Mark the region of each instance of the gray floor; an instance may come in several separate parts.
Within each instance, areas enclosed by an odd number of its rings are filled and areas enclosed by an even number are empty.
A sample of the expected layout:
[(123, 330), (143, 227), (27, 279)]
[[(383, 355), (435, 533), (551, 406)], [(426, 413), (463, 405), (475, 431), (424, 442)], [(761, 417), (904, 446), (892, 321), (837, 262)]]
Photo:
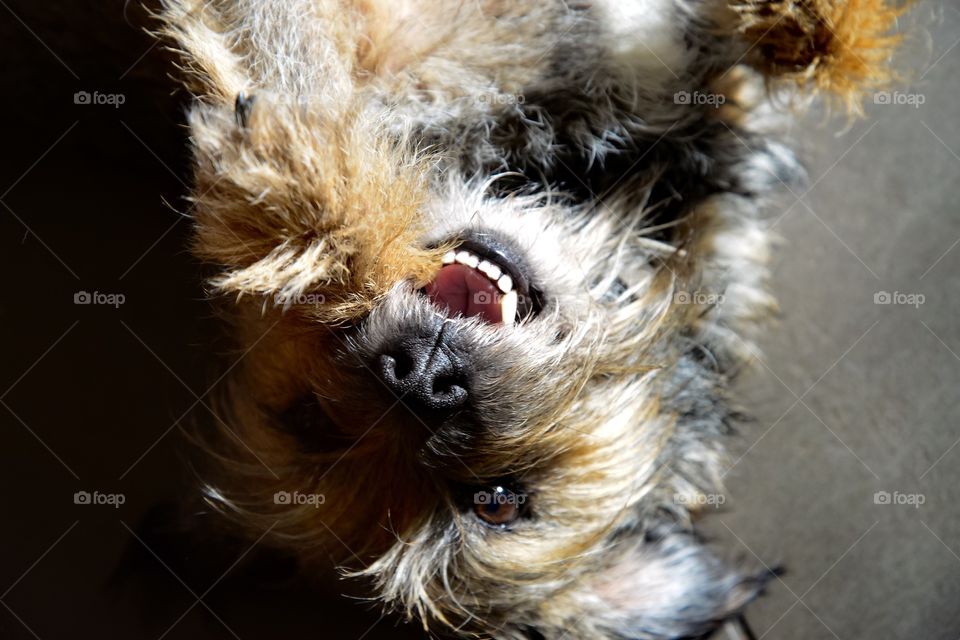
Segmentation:
[[(739, 381), (739, 394), (758, 420), (745, 431), (728, 478), (731, 501), (726, 512), (707, 520), (708, 529), (751, 561), (785, 565), (787, 572), (747, 616), (759, 637), (790, 639), (958, 638), (960, 630), (960, 424), (960, 317), (960, 190), (960, 46), (960, 11), (944, 4), (930, 21), (931, 6), (922, 7), (928, 42), (920, 31), (905, 60), (914, 82), (901, 91), (921, 98), (898, 100), (922, 104), (869, 104), (869, 118), (839, 137), (815, 117), (794, 131), (810, 167), (809, 192), (798, 191), (774, 226), (785, 239), (777, 257), (774, 284), (783, 312), (779, 323), (762, 340), (763, 355), (756, 369)], [(923, 304), (874, 304), (877, 292), (906, 294), (898, 300)], [(875, 504), (875, 493), (890, 492), (892, 504)]]

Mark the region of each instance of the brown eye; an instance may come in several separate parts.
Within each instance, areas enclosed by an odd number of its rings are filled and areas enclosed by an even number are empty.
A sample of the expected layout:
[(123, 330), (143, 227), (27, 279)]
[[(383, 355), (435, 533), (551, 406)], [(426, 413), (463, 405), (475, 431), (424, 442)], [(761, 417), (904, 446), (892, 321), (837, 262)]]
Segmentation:
[(517, 520), (521, 514), (522, 508), (526, 500), (526, 495), (514, 492), (504, 486), (494, 486), (485, 490), (476, 492), (473, 498), (473, 509), (475, 514), (484, 522), (489, 525), (503, 528)]

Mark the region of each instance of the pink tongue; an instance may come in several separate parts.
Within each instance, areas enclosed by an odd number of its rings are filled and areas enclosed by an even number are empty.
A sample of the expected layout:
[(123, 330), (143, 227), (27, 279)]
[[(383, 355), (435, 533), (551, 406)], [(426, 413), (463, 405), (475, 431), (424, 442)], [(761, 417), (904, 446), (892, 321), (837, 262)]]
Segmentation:
[(490, 323), (500, 323), (502, 319), (500, 300), (500, 293), (495, 284), (482, 274), (474, 269), (465, 265), (455, 263), (442, 267), (435, 279), (425, 289), (425, 293), (438, 307), (447, 308), (450, 316), (479, 317)]

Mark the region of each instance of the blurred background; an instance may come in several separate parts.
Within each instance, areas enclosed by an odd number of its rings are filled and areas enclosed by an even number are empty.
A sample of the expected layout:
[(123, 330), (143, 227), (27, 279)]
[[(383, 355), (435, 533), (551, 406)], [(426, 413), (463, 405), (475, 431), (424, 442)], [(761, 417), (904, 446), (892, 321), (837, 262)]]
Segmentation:
[[(417, 627), (403, 627), (367, 607), (302, 583), (285, 558), (267, 557), (254, 545), (223, 541), (201, 549), (185, 544), (163, 515), (193, 489), (177, 426), (209, 417), (204, 395), (217, 378), (218, 327), (203, 299), (201, 267), (187, 254), (187, 149), (182, 117), (186, 96), (174, 91), (165, 52), (142, 30), (147, 18), (138, 4), (117, 0), (65, 3), (4, 0), (0, 2), (0, 36), (4, 43), (2, 112), (5, 152), (0, 157), (0, 262), (5, 275), (0, 307), (0, 444), (6, 523), (0, 532), (0, 637), (243, 638), (310, 636), (352, 639), (423, 637)], [(814, 112), (790, 132), (810, 170), (808, 186), (791, 194), (769, 222), (785, 240), (776, 254), (774, 286), (783, 314), (763, 338), (757, 361), (737, 382), (737, 396), (754, 416), (735, 443), (726, 504), (703, 522), (704, 530), (734, 558), (787, 569), (746, 616), (758, 637), (796, 639), (914, 638), (955, 639), (960, 635), (960, 434), (960, 214), (955, 199), (960, 191), (960, 9), (945, 1), (918, 5), (918, 30), (904, 54), (911, 81), (867, 104), (869, 117), (836, 134), (841, 125)], [(75, 494), (94, 493), (112, 496), (112, 504), (75, 504)]]

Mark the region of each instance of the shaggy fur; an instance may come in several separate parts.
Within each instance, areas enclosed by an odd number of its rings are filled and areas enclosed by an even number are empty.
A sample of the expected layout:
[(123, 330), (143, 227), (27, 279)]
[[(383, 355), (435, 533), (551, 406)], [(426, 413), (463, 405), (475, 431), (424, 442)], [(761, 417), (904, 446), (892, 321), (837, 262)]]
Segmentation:
[[(734, 418), (725, 391), (729, 376), (747, 359), (751, 333), (776, 306), (764, 287), (771, 240), (759, 218), (780, 185), (802, 177), (793, 156), (775, 140), (776, 126), (758, 85), (777, 76), (808, 79), (854, 106), (856, 92), (883, 78), (884, 35), (896, 13), (879, 2), (667, 0), (568, 2), (557, 0), (168, 0), (161, 20), (181, 54), (186, 83), (198, 98), (189, 115), (195, 158), (196, 253), (219, 268), (210, 285), (223, 298), (243, 357), (218, 401), (221, 430), (195, 435), (206, 452), (207, 501), (250, 535), (295, 552), (307, 568), (334, 560), (369, 582), (372, 597), (435, 630), (500, 638), (674, 638), (702, 636), (739, 611), (761, 590), (765, 577), (726, 566), (710, 554), (691, 529), (699, 497), (721, 492), (722, 444)], [(495, 236), (515, 248), (543, 302), (541, 312), (510, 327), (445, 316), (419, 291), (438, 270), (442, 253), (476, 231)], [(470, 408), (443, 418), (415, 413), (379, 379), (374, 362), (398, 336), (431, 332), (442, 324), (455, 356), (469, 365)], [(471, 495), (502, 483), (528, 498), (524, 516), (503, 530), (486, 526), (473, 514)], [(276, 504), (277, 490), (324, 495), (323, 504)], [(724, 96), (722, 107), (676, 95)]]
[(747, 0), (734, 6), (741, 22), (739, 29), (747, 40), (755, 45), (751, 56), (767, 75), (784, 77), (800, 86), (829, 93), (849, 111), (862, 114), (862, 100), (865, 94), (886, 87), (894, 78), (886, 64), (892, 50), (901, 40), (895, 30), (898, 20), (906, 11), (907, 3), (900, 7), (890, 5), (886, 0), (848, 0), (844, 2), (831, 2), (827, 0), (793, 0), (761, 1)]

